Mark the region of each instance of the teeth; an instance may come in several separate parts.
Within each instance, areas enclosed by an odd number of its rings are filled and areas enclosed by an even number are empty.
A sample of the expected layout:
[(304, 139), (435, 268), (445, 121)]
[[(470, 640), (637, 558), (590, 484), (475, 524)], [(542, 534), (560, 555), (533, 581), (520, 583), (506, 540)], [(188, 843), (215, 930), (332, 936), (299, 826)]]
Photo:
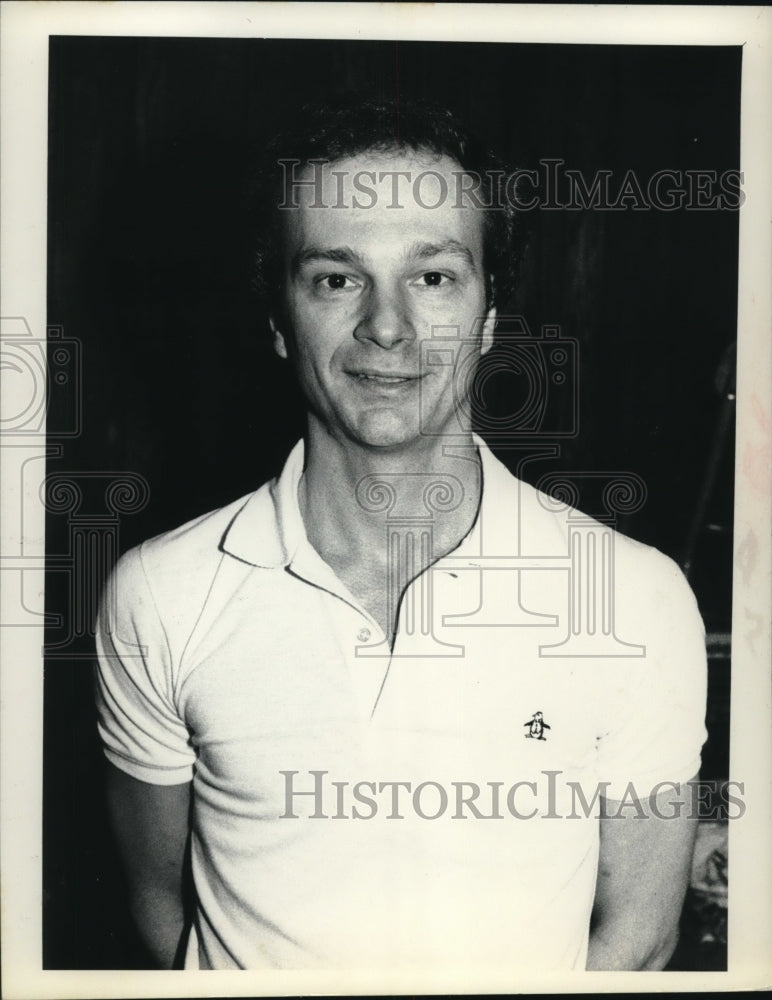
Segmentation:
[(357, 377), (364, 380), (369, 380), (390, 383), (394, 383), (408, 381), (408, 379), (404, 377), (394, 377), (375, 375), (361, 374)]

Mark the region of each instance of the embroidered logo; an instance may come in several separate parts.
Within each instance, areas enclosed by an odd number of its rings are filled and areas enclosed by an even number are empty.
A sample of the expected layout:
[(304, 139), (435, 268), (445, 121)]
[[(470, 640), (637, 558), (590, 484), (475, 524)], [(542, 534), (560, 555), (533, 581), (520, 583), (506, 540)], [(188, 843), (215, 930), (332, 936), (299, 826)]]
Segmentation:
[(530, 720), (523, 724), (530, 730), (525, 734), (525, 738), (543, 740), (547, 740), (543, 730), (552, 728), (543, 720), (543, 713), (540, 711), (535, 712)]

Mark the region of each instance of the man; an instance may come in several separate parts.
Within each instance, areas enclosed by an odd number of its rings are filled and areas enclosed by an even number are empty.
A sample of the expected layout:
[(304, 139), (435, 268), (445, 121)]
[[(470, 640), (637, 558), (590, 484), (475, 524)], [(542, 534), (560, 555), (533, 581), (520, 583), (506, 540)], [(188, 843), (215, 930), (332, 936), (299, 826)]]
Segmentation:
[[(160, 965), (199, 968), (302, 968), (440, 970), (656, 969), (664, 967), (674, 947), (694, 836), (682, 785), (698, 771), (705, 696), (704, 635), (695, 602), (677, 567), (665, 557), (561, 508), (511, 476), (472, 432), (466, 373), (490, 347), (510, 272), (512, 207), (498, 203), (497, 163), (445, 112), (364, 102), (309, 119), (269, 152), (275, 169), (259, 190), (274, 211), (263, 222), (259, 267), (276, 351), (293, 365), (307, 401), (307, 431), (279, 477), (253, 494), (124, 554), (104, 595), (99, 638), (98, 707), (109, 768), (108, 793), (115, 834), (125, 862), (134, 917)], [(571, 516), (596, 531), (599, 552), (613, 544), (614, 594), (594, 606), (594, 583), (584, 594)], [(592, 649), (576, 654), (579, 602), (586, 601)], [(188, 848), (194, 891), (189, 913), (185, 904), (184, 875)], [(500, 598), (516, 582), (507, 617)]]

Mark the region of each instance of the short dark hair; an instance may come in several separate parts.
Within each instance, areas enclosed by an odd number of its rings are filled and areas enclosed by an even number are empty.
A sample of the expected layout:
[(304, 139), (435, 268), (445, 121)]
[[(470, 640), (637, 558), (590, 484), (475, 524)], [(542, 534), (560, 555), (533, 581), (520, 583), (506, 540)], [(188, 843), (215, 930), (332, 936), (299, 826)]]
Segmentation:
[(424, 101), (359, 98), (303, 106), (292, 121), (264, 145), (250, 180), (250, 201), (255, 250), (252, 288), (272, 306), (278, 305), (283, 285), (281, 215), (278, 206), (285, 201), (286, 168), (280, 161), (295, 161), (303, 165), (315, 160), (332, 162), (366, 152), (399, 150), (426, 151), (452, 158), (466, 172), (481, 180), (475, 194), (484, 208), (483, 253), (487, 304), (504, 305), (513, 289), (516, 262), (515, 247), (515, 210), (503, 193), (507, 172), (503, 159), (476, 136), (450, 110)]

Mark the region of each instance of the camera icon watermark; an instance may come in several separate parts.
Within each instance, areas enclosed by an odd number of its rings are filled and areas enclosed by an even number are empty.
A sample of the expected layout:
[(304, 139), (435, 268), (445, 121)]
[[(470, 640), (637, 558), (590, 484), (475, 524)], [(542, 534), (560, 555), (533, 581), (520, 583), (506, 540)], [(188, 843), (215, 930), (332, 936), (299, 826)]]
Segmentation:
[[(15, 628), (50, 629), (42, 652), (49, 658), (91, 657), (98, 598), (119, 553), (119, 529), (122, 518), (145, 508), (150, 488), (143, 476), (124, 471), (55, 471), (52, 462), (63, 457), (66, 440), (79, 436), (83, 427), (83, 391), (81, 342), (65, 335), (61, 326), (48, 326), (46, 338), (34, 335), (25, 317), (0, 318), (0, 374), (2, 378), (0, 417), (0, 455), (4, 487), (0, 581), (3, 597), (0, 625)], [(67, 524), (50, 523), (46, 534), (46, 518), (64, 514)], [(58, 551), (51, 537), (65, 538)]]
[(0, 365), (4, 386), (0, 408), (0, 434), (18, 437), (34, 437), (47, 433), (49, 437), (77, 437), (82, 430), (81, 346), (77, 338), (65, 337), (61, 326), (50, 326), (47, 331), (47, 339), (35, 337), (24, 317), (8, 317), (0, 320)]
[(555, 440), (575, 438), (579, 430), (579, 384), (578, 377), (579, 345), (576, 339), (563, 336), (558, 325), (543, 325), (538, 335), (533, 336), (523, 316), (499, 317), (493, 344), (487, 353), (480, 355), (481, 336), (476, 328), (465, 338), (458, 327), (437, 326), (420, 346), (420, 371), (426, 374), (447, 369), (451, 370), (458, 429), (433, 430), (431, 420), (431, 397), (419, 382), (419, 413), (421, 433), (425, 436), (461, 437), (471, 424), (491, 443), (503, 444), (545, 439)]

